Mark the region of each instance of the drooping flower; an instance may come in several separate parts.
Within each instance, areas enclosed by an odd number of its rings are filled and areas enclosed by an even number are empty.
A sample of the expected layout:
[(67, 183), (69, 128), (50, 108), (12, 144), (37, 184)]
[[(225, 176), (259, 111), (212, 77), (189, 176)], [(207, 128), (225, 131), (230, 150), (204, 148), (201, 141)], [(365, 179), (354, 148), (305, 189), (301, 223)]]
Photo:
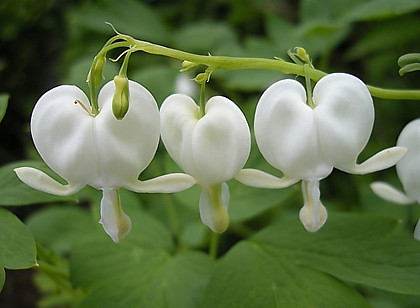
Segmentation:
[[(420, 204), (420, 119), (416, 119), (407, 124), (401, 132), (397, 141), (397, 145), (408, 149), (407, 153), (396, 165), (396, 169), (398, 177), (403, 186), (404, 192), (384, 182), (375, 182), (371, 184), (372, 190), (379, 196), (386, 200), (402, 205), (408, 205), (416, 202)], [(414, 232), (414, 237), (418, 240), (420, 240), (420, 221), (419, 219)]]
[(93, 116), (87, 96), (76, 86), (64, 85), (51, 89), (40, 98), (34, 108), (31, 119), (31, 133), (35, 146), (45, 163), (69, 184), (64, 185), (56, 181), (41, 171), (33, 168), (23, 167), (15, 169), (17, 176), (26, 184), (40, 191), (62, 196), (74, 194), (87, 185), (103, 191), (103, 197), (101, 201), (101, 223), (109, 236), (116, 242), (123, 238), (130, 231), (131, 221), (123, 211), (119, 199), (118, 188), (123, 187), (136, 192), (173, 192), (182, 190), (191, 186), (196, 182), (187, 174), (171, 174), (140, 182), (137, 177), (149, 164), (154, 156), (159, 142), (160, 126), (159, 112), (155, 99), (144, 87), (133, 81), (129, 81), (129, 105), (128, 110), (122, 120), (117, 120), (112, 111), (112, 103), (116, 85), (111, 81), (102, 88), (98, 96), (99, 114)]
[(354, 76), (342, 73), (335, 73), (323, 77), (315, 86), (313, 92), (313, 101), (308, 103), (305, 89), (298, 81), (289, 79), (279, 81), (270, 86), (262, 95), (257, 106), (254, 123), (255, 137), (260, 151), (268, 163), (283, 172), (284, 176), (279, 178), (254, 169), (243, 169), (235, 179), (250, 186), (273, 188), (282, 188), (302, 180), (304, 203), (299, 215), (304, 227), (313, 233), (323, 226), (327, 218), (327, 212), (320, 199), (319, 181), (327, 177), (332, 171), (334, 167), (349, 173), (364, 174), (387, 168), (395, 164), (407, 151), (403, 148), (397, 147), (384, 150), (361, 164), (356, 163), (358, 156), (367, 144), (374, 123), (374, 110), (372, 98), (365, 84)]
[(227, 208), (229, 200), (229, 191), (226, 182), (234, 177), (244, 165), (248, 157), (250, 149), (250, 133), (246, 119), (238, 107), (230, 100), (221, 96), (215, 96), (208, 100), (205, 109), (205, 115), (200, 118), (200, 111), (193, 99), (186, 95), (180, 94), (175, 94), (168, 97), (161, 106), (161, 134), (163, 142), (169, 154), (182, 169), (193, 177), (202, 188), (201, 196), (199, 201), (200, 215), (203, 222), (215, 232), (220, 233), (227, 229), (229, 222)]

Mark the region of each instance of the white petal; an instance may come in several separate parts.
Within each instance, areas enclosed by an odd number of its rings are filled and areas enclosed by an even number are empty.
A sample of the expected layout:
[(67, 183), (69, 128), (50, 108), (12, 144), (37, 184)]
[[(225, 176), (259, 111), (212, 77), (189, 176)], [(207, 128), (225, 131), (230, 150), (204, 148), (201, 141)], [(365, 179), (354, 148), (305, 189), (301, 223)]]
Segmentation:
[(374, 193), (380, 197), (388, 201), (404, 205), (410, 204), (415, 202), (416, 201), (412, 199), (407, 196), (401, 191), (397, 189), (389, 184), (384, 182), (374, 182), (370, 184), (370, 186)]
[(414, 238), (419, 241), (420, 241), (420, 220), (419, 220), (416, 225), (414, 233)]
[(103, 189), (103, 196), (101, 202), (101, 218), (99, 223), (102, 224), (105, 231), (111, 238), (114, 242), (118, 242), (126, 236), (130, 232), (131, 228), (131, 221), (129, 217), (123, 212), (119, 198), (119, 194), (117, 189)]
[(254, 169), (242, 169), (235, 177), (235, 179), (243, 184), (254, 187), (263, 188), (274, 188), (272, 189), (284, 188), (292, 185), (299, 181), (299, 179), (294, 179), (285, 177), (279, 178), (260, 170)]
[(153, 158), (158, 146), (160, 131), (160, 119), (159, 112), (156, 101), (147, 89), (135, 82), (129, 80), (129, 88), (130, 102), (128, 111), (122, 120), (117, 120), (114, 116), (112, 110), (112, 100), (115, 89), (115, 83), (112, 81), (106, 84), (101, 90), (99, 94), (98, 100), (100, 112), (95, 118), (93, 130), (94, 130), (95, 145), (98, 157), (99, 166), (102, 177), (89, 184), (95, 187), (118, 187), (123, 186), (125, 182), (137, 180), (138, 176), (149, 164)]
[(420, 119), (417, 119), (406, 125), (400, 134), (397, 143), (398, 146), (406, 147), (408, 150), (407, 154), (397, 163), (396, 167), (397, 173), (407, 195), (418, 202), (420, 202)]
[(206, 113), (201, 119), (198, 107), (190, 97), (180, 94), (176, 94), (168, 97), (163, 103), (161, 109), (161, 133), (163, 142), (169, 154), (180, 167), (187, 173), (191, 175), (201, 184), (207, 186), (226, 181), (234, 177), (244, 165), (248, 157), (250, 149), (250, 134), (247, 122), (241, 111), (233, 102), (226, 98), (218, 96), (211, 98), (206, 105)]
[(15, 168), (14, 171), (21, 181), (27, 185), (37, 190), (45, 192), (51, 194), (62, 196), (66, 196), (71, 195), (77, 192), (83, 188), (84, 184), (80, 184), (70, 183), (68, 185), (64, 185), (58, 182), (46, 174), (39, 170), (34, 168), (28, 167), (21, 167), (19, 168)]
[(251, 144), (249, 128), (246, 119), (237, 105), (227, 98), (219, 96), (215, 96), (208, 100), (206, 107), (206, 113), (196, 124), (192, 137), (192, 148), (194, 161), (198, 175), (194, 174), (198, 181), (207, 185), (212, 185), (232, 179), (242, 168), (245, 164), (248, 158)]
[(126, 183), (124, 187), (130, 190), (140, 193), (172, 193), (182, 191), (188, 189), (196, 183), (195, 179), (189, 175), (181, 173), (175, 173), (173, 174), (169, 174), (157, 177), (149, 180)]
[(194, 176), (196, 172), (195, 166), (192, 164), (193, 160), (192, 155), (192, 135), (196, 124), (200, 117), (199, 108), (196, 104), (193, 99), (186, 95), (180, 94), (174, 94), (165, 99), (160, 109), (161, 123), (161, 134), (162, 140), (169, 154), (176, 163), (186, 172)]
[(282, 171), (286, 176), (291, 178), (312, 179), (319, 179), (325, 177), (332, 172), (332, 167), (322, 156), (319, 146), (318, 135), (315, 121), (313, 111), (306, 103), (306, 93), (304, 88), (298, 81), (294, 80), (286, 79), (277, 82), (270, 86), (262, 95), (257, 105), (254, 124), (256, 141), (260, 151), (269, 164)]
[[(94, 118), (87, 112), (90, 111), (89, 100), (81, 90), (75, 86), (64, 85), (52, 89), (44, 94), (38, 101), (34, 108), (31, 119), (31, 132), (34, 143), (40, 155), (48, 166), (58, 174), (69, 182), (87, 183), (92, 175), (97, 174), (97, 158), (94, 147), (94, 140), (92, 127)], [(87, 109), (83, 109), (82, 105)]]
[(229, 218), (227, 210), (229, 199), (229, 190), (227, 184), (223, 183), (207, 188), (203, 187), (199, 203), (200, 215), (202, 222), (210, 228), (213, 232), (218, 233), (222, 233), (228, 228), (229, 222)]
[(299, 213), (299, 217), (306, 230), (311, 232), (315, 232), (319, 230), (325, 223), (327, 219), (327, 213), (326, 209), (323, 205), (320, 200), (319, 181), (302, 181), (302, 189), (304, 200), (304, 205), (301, 209)]
[(359, 153), (363, 150), (367, 143), (372, 130), (374, 119), (374, 110), (372, 97), (365, 84), (359, 79), (351, 75), (343, 73), (334, 73), (321, 78), (315, 86), (313, 93), (313, 99), (316, 106), (314, 110), (319, 136), (320, 143), (323, 149), (323, 153), (329, 162), (335, 167), (340, 168), (344, 168), (349, 165), (355, 164)]
[(381, 151), (376, 154), (362, 163), (344, 167), (342, 168), (337, 168), (349, 173), (358, 174), (365, 174), (374, 172), (388, 168), (394, 165), (403, 158), (406, 153), (407, 153), (407, 149), (402, 147), (393, 147)]

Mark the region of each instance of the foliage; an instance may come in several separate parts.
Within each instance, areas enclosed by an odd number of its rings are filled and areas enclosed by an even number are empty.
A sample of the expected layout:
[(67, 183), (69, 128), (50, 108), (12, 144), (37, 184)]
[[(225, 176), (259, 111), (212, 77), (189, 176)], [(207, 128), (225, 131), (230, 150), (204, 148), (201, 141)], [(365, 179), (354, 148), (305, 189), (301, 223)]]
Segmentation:
[[(12, 0), (0, 4), (1, 37), (8, 44), (0, 54), (0, 74), (9, 95), (0, 95), (1, 142), (0, 163), (0, 288), (8, 282), (4, 269), (23, 269), (36, 266), (34, 284), (42, 293), (38, 306), (46, 307), (321, 307), (388, 307), (416, 307), (420, 302), (420, 244), (412, 238), (412, 228), (420, 213), (416, 206), (400, 208), (376, 197), (366, 187), (376, 178), (398, 183), (393, 169), (366, 176), (352, 176), (336, 171), (322, 185), (324, 203), (331, 213), (324, 228), (314, 234), (306, 232), (298, 221), (297, 214), (302, 202), (297, 185), (283, 190), (266, 190), (248, 187), (231, 180), (230, 228), (218, 237), (201, 224), (198, 208), (199, 191), (197, 187), (175, 194), (136, 194), (121, 190), (122, 205), (134, 224), (131, 233), (118, 244), (113, 243), (98, 225), (100, 193), (87, 187), (73, 197), (59, 197), (38, 192), (26, 186), (15, 177), (12, 168), (31, 165), (54, 176), (34, 152), (28, 129), (31, 110), (38, 96), (57, 84), (75, 84), (87, 92), (86, 77), (94, 56), (114, 32), (105, 22), (111, 22), (117, 30), (137, 38), (194, 53), (245, 57), (286, 58), (288, 50), (296, 46), (304, 47), (312, 58), (314, 66), (327, 72), (339, 71), (352, 73), (372, 85), (396, 88), (418, 88), (418, 71), (399, 76), (397, 61), (400, 55), (420, 51), (419, 0), (377, 0), (328, 0), (274, 1), (270, 0), (222, 1), (161, 1), (111, 0), (66, 2), (62, 7), (49, 1), (27, 1), (17, 11)], [(241, 70), (237, 71), (216, 71), (206, 89), (208, 95), (224, 95), (235, 101), (245, 114), (252, 130), (256, 100), (273, 81), (292, 76), (270, 70)], [(142, 53), (131, 55), (128, 76), (151, 91), (160, 105), (167, 96), (174, 93), (181, 61)], [(418, 115), (418, 101), (392, 101), (375, 99), (375, 130), (361, 159), (382, 148), (392, 146), (403, 126)], [(179, 170), (161, 146), (152, 163), (141, 176), (145, 179)], [(251, 154), (246, 166), (277, 173), (262, 159), (253, 139)], [(107, 61), (104, 74), (106, 82), (118, 74), (118, 64)], [(41, 36), (30, 36), (28, 30), (32, 24)], [(59, 35), (47, 36), (56, 29), (64, 29)], [(11, 163), (11, 153), (17, 153), (17, 159)], [(110, 56), (116, 59), (119, 54), (114, 51)], [(182, 73), (193, 79), (194, 74)]]

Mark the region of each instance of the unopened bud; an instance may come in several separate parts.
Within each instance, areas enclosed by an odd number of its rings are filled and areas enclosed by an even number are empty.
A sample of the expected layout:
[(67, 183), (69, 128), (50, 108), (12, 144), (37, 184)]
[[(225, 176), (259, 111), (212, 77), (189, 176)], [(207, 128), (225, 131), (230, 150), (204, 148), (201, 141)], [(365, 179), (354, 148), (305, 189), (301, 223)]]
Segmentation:
[(97, 59), (89, 72), (87, 81), (90, 87), (95, 89), (98, 88), (101, 83), (103, 79), (103, 72), (106, 61), (106, 58), (107, 57), (103, 56)]
[(182, 72), (186, 72), (190, 71), (199, 65), (197, 63), (185, 60), (185, 61), (182, 62), (182, 66), (183, 68), (179, 71)]
[(203, 84), (208, 81), (209, 77), (209, 74), (207, 73), (199, 73), (194, 79), (197, 83), (202, 84)]
[(114, 115), (118, 120), (122, 120), (127, 112), (129, 107), (129, 83), (128, 78), (118, 75), (114, 77), (115, 90), (112, 103), (112, 110)]

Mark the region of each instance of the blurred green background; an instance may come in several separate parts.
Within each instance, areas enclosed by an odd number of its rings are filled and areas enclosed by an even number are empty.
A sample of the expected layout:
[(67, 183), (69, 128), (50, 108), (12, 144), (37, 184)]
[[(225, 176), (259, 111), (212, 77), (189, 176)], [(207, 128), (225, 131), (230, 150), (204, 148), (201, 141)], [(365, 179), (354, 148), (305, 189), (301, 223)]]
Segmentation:
[[(74, 84), (87, 91), (86, 78), (92, 59), (108, 38), (115, 33), (105, 22), (111, 22), (118, 31), (143, 40), (194, 53), (218, 55), (273, 58), (280, 57), (287, 60), (287, 50), (297, 46), (304, 47), (310, 55), (316, 68), (329, 72), (348, 72), (375, 86), (393, 88), (420, 88), (420, 80), (418, 72), (399, 77), (397, 59), (403, 54), (420, 51), (420, 0), (406, 0), (231, 0), (202, 1), (198, 0), (115, 0), (79, 1), (61, 0), (1, 0), (0, 5), (0, 93), (10, 93), (9, 107), (0, 128), (0, 164), (38, 158), (30, 137), (29, 124), (31, 111), (38, 98), (49, 89), (60, 84)], [(277, 71), (218, 71), (212, 76), (207, 95), (225, 95), (234, 100), (246, 114), (251, 127), (256, 103), (260, 94), (271, 83), (286, 76)], [(371, 194), (367, 192), (367, 184), (374, 180), (383, 179), (398, 184), (392, 169), (363, 177), (345, 175), (337, 171), (321, 184), (323, 197), (331, 208), (338, 207), (342, 210), (395, 211), (404, 216), (395, 206), (388, 205), (379, 209), (370, 206)], [(411, 120), (420, 116), (419, 101), (392, 101), (375, 99), (376, 120), (372, 137), (360, 159), (368, 157), (380, 149), (394, 145), (401, 129)], [(138, 53), (132, 56), (129, 68), (129, 77), (143, 84), (153, 93), (159, 104), (175, 90), (181, 62), (162, 57)], [(13, 283), (22, 283), (18, 278), (14, 282), (12, 274), (8, 274), (5, 291), (0, 297), (14, 296)], [(112, 80), (120, 65), (107, 61), (104, 81)], [(23, 220), (33, 211), (34, 207), (20, 207), (12, 210)], [(249, 162), (250, 167), (257, 161), (263, 168), (270, 169), (258, 158)], [(258, 150), (254, 146), (252, 158), (258, 157)], [(110, 53), (110, 57), (116, 58), (119, 53)]]

